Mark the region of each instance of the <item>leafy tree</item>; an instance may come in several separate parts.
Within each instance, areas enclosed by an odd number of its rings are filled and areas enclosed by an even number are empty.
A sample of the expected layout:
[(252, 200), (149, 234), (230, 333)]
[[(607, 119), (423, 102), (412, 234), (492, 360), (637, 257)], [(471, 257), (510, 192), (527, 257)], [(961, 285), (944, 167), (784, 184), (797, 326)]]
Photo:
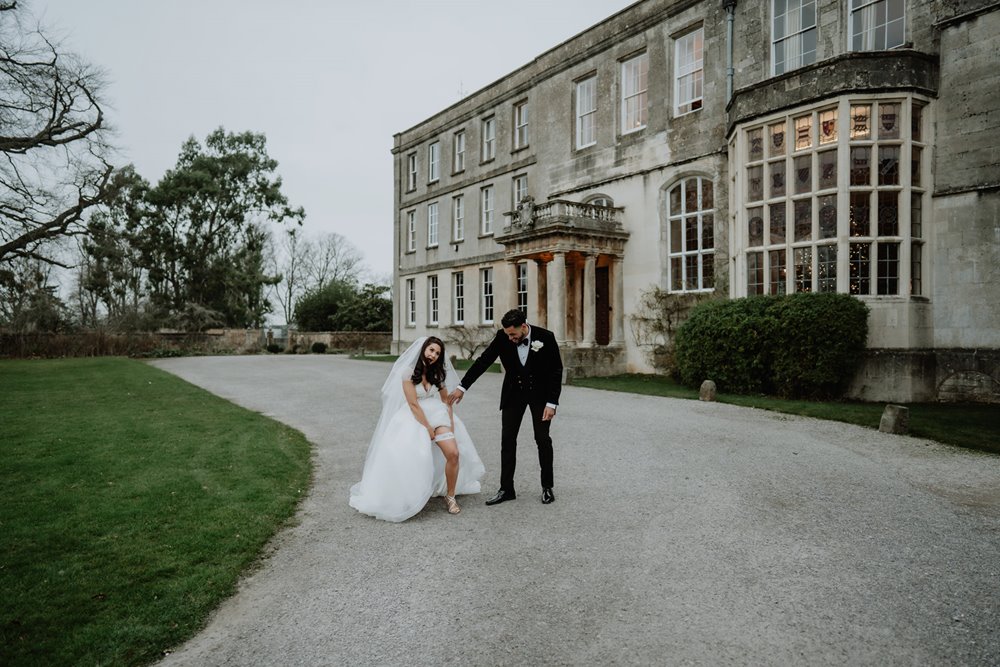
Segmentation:
[(149, 206), (149, 213), (129, 220), (128, 233), (139, 254), (139, 263), (147, 270), (146, 279), (152, 304), (170, 314), (183, 313), (190, 303), (220, 314), (222, 323), (229, 326), (259, 326), (269, 306), (264, 296), (265, 286), (276, 283), (279, 277), (266, 275), (264, 269), (270, 238), (264, 223), (301, 224), (304, 210), (291, 208), (281, 190), (281, 179), (274, 174), (278, 163), (267, 155), (265, 135), (248, 132), (233, 135), (220, 128), (207, 136), (204, 147), (192, 137), (183, 146), (177, 164), (144, 197)]
[(0, 179), (0, 266), (21, 257), (64, 266), (54, 255), (60, 240), (86, 232), (82, 222), (85, 212), (102, 200), (113, 169), (107, 160), (110, 151), (101, 97), (105, 85), (100, 72), (49, 39), (40, 29), (26, 29), (29, 19), (15, 2), (0, 2)]
[(334, 330), (334, 321), (340, 311), (353, 302), (355, 295), (354, 285), (344, 282), (332, 282), (310, 291), (298, 300), (295, 307), (294, 320), (299, 329), (306, 331), (327, 331)]
[(64, 331), (72, 326), (70, 312), (57, 293), (58, 288), (52, 281), (52, 264), (37, 258), (15, 257), (0, 265), (0, 324), (15, 332), (52, 331)]
[(392, 303), (389, 286), (367, 283), (361, 289), (357, 291), (347, 303), (343, 304), (331, 318), (333, 330), (342, 331), (352, 331), (375, 332), (390, 331), (392, 326)]
[(156, 328), (148, 311), (145, 289), (146, 271), (129, 229), (132, 224), (151, 214), (145, 199), (150, 186), (130, 165), (115, 172), (109, 184), (107, 200), (90, 218), (87, 227), (88, 234), (81, 243), (81, 257), (78, 267), (78, 299), (81, 303), (82, 321), (85, 325), (96, 326), (103, 312), (105, 322), (116, 329), (129, 330)]

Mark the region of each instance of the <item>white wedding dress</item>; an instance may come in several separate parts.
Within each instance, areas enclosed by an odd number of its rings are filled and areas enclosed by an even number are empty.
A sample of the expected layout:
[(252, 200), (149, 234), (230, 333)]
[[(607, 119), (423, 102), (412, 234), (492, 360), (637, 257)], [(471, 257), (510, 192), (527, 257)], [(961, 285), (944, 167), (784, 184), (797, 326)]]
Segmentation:
[[(350, 506), (365, 514), (391, 522), (401, 522), (418, 513), (432, 496), (445, 496), (447, 489), (444, 471), (445, 459), (439, 447), (431, 441), (426, 428), (417, 421), (403, 395), (403, 382), (410, 382), (415, 354), (410, 354), (414, 347), (419, 350), (422, 338), (400, 357), (383, 386), (382, 399), (382, 413), (369, 447), (361, 481), (351, 487)], [(478, 493), (485, 468), (462, 421), (454, 415), (454, 430), (459, 452), (459, 470), (455, 495)], [(431, 426), (451, 427), (447, 405), (441, 401), (439, 388), (432, 386), (428, 389), (418, 383), (415, 388), (420, 405)], [(446, 392), (458, 384), (459, 377), (446, 359)]]

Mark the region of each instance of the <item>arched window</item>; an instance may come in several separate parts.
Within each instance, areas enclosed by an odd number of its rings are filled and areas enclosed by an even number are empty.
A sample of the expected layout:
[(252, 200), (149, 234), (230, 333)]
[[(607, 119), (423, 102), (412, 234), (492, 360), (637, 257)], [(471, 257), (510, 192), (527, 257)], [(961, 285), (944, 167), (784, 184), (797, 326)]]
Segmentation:
[(583, 203), (590, 205), (595, 206), (607, 207), (610, 208), (614, 207), (614, 202), (608, 197), (603, 195), (599, 195), (588, 199)]
[(688, 177), (680, 180), (669, 189), (666, 203), (667, 209), (667, 289), (673, 292), (703, 291), (714, 289), (714, 210), (713, 187), (711, 180), (700, 177)]

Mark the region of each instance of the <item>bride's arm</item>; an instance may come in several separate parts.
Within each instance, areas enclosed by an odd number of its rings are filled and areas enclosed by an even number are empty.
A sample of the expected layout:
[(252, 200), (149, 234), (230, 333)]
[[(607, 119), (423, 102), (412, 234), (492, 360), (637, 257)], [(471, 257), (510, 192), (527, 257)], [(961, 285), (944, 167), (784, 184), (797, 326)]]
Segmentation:
[(407, 379), (403, 379), (403, 392), (407, 402), (415, 419), (427, 430), (432, 441), (434, 437), (434, 431), (430, 426), (416, 396), (415, 386), (411, 380)]

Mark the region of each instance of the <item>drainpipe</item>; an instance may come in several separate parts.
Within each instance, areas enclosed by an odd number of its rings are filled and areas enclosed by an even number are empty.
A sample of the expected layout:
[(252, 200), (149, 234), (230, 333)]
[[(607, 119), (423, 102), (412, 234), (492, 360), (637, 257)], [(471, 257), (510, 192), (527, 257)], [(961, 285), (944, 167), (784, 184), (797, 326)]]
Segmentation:
[(734, 18), (737, 0), (723, 0), (723, 7), (727, 14), (727, 58), (726, 81), (726, 100), (727, 106), (732, 97), (733, 91), (734, 68), (733, 65)]

